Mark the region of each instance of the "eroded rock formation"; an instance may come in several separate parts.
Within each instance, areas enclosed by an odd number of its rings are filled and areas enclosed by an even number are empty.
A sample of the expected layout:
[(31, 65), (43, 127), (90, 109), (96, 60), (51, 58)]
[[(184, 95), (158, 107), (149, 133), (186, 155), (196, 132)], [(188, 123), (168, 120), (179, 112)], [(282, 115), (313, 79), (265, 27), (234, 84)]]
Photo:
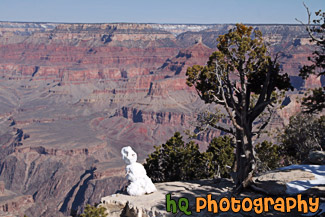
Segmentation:
[[(143, 161), (149, 152), (153, 151), (153, 145), (158, 145), (164, 142), (177, 131), (183, 132), (190, 127), (198, 111), (206, 107), (198, 98), (196, 92), (185, 84), (185, 76), (186, 68), (195, 64), (204, 64), (215, 47), (217, 37), (232, 27), (228, 25), (171, 25), (149, 24), (66, 24), (44, 23), (20, 23), (0, 22), (0, 178), (7, 189), (18, 195), (24, 195), (33, 200), (30, 208), (24, 209), (29, 217), (38, 216), (62, 216), (80, 212), (85, 204), (98, 202), (101, 197), (111, 194), (123, 186), (123, 163), (120, 158), (120, 147), (131, 145), (140, 154), (139, 161)], [(303, 27), (298, 25), (257, 25), (265, 34), (265, 39), (269, 42), (273, 52), (283, 52), (281, 59), (283, 70), (289, 73), (299, 90), (321, 84), (321, 78), (312, 78), (305, 83), (297, 77), (299, 67), (307, 62), (307, 57), (313, 49)], [(289, 105), (294, 108), (279, 113), (275, 124), (280, 125), (294, 112), (299, 111), (299, 105), (294, 104), (292, 99)], [(203, 148), (213, 136), (220, 135), (219, 131), (212, 131), (199, 137)], [(290, 95), (295, 97), (300, 93), (296, 91)]]

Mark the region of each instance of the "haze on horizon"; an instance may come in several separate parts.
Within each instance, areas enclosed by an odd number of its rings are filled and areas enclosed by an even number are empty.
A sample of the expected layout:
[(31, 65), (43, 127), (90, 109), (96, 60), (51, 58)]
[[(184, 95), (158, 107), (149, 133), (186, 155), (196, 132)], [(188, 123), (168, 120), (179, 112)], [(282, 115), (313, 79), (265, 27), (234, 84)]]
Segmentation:
[[(295, 18), (305, 21), (307, 20), (307, 14), (305, 9), (301, 0), (202, 0), (173, 0), (158, 1), (152, 0), (122, 0), (118, 1), (102, 0), (57, 0), (53, 1), (45, 0), (0, 0), (0, 21), (37, 22), (87, 23), (114, 23), (118, 22), (131, 23), (159, 23), (182, 24), (205, 24), (228, 23), (276, 24), (298, 24)], [(324, 8), (325, 0), (304, 0), (309, 9), (313, 12)]]

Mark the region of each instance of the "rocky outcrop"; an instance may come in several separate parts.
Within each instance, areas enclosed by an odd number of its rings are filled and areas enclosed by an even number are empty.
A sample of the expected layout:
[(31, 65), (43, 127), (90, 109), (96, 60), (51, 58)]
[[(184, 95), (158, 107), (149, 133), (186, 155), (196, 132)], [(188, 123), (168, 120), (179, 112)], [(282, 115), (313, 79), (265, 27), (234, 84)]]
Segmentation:
[[(281, 168), (280, 170), (267, 172), (267, 173), (254, 178), (254, 182), (253, 189), (267, 194), (268, 195), (293, 195), (298, 194), (309, 195), (314, 195), (322, 198), (325, 194), (324, 188), (325, 182), (325, 166), (311, 165), (292, 165), (292, 166)], [(313, 194), (310, 193), (313, 192)]]
[[(282, 212), (274, 210), (269, 204), (268, 212), (261, 208), (262, 212), (257, 214), (254, 210), (248, 212), (241, 209), (234, 212), (232, 210), (233, 204), (226, 206), (226, 202), (224, 203), (224, 207), (230, 207), (224, 211), (219, 207), (216, 211), (218, 213), (213, 213), (214, 207), (218, 205), (221, 198), (229, 198), (235, 196), (231, 192), (234, 186), (232, 181), (228, 179), (214, 180), (205, 180), (186, 182), (178, 182), (156, 183), (157, 190), (158, 191), (148, 195), (138, 196), (132, 196), (122, 193), (115, 194), (108, 196), (102, 197), (99, 206), (106, 208), (107, 216), (116, 217), (124, 216), (127, 217), (147, 217), (180, 216), (220, 216), (224, 217), (269, 216), (289, 216), (291, 217), (304, 216), (301, 212), (297, 212), (297, 209), (291, 210), (291, 212)], [(234, 197), (239, 201), (243, 202), (244, 198), (253, 200), (257, 198), (272, 198), (274, 199), (284, 195), (275, 195), (274, 197), (270, 197), (270, 195), (260, 194), (253, 191), (246, 191)], [(319, 209), (316, 213), (308, 213), (308, 215), (315, 216), (324, 216), (325, 201), (321, 199)], [(169, 201), (174, 200), (177, 209), (175, 213), (171, 213), (172, 205), (167, 203), (167, 195), (170, 196)], [(197, 212), (196, 207), (199, 205), (205, 206), (203, 200), (200, 202), (195, 201), (198, 196), (206, 200), (206, 207)], [(180, 198), (185, 198), (181, 204), (183, 205), (183, 211), (187, 211), (187, 215), (178, 208), (179, 204)], [(211, 195), (211, 201), (214, 199), (215, 203), (211, 202), (209, 207), (207, 196)], [(170, 212), (167, 211), (167, 206), (170, 206)], [(236, 204), (240, 206), (240, 202)]]
[(18, 194), (5, 188), (5, 183), (2, 181), (0, 181), (0, 216), (23, 216), (27, 209), (34, 205), (34, 200), (32, 196), (33, 195), (24, 195)]
[(5, 183), (2, 181), (0, 181), (0, 196), (4, 196), (5, 194)]
[(27, 209), (31, 207), (34, 203), (34, 201), (32, 195), (22, 195), (20, 196), (5, 197), (1, 198), (0, 196), (0, 216), (23, 216)]
[(308, 161), (312, 164), (314, 164), (325, 165), (325, 152), (323, 151), (311, 151), (308, 156)]
[(155, 125), (157, 124), (171, 126), (177, 126), (179, 125), (190, 126), (189, 122), (192, 117), (188, 114), (184, 114), (176, 112), (168, 112), (142, 111), (141, 109), (122, 107), (118, 112), (116, 115), (119, 117), (123, 117), (135, 123), (143, 123)]
[[(166, 212), (166, 195), (171, 193), (171, 198), (178, 201), (179, 197), (185, 197), (189, 199), (189, 209), (193, 212), (191, 216), (210, 216), (207, 212), (195, 213), (195, 197), (199, 195), (206, 195), (212, 193), (214, 198), (221, 198), (223, 196), (229, 195), (229, 190), (233, 185), (231, 181), (225, 180), (218, 184), (217, 184), (210, 180), (206, 180), (204, 181), (182, 182), (172, 182), (155, 184), (157, 191), (151, 194), (136, 197), (123, 194), (114, 194), (110, 196), (102, 197), (100, 205), (106, 208), (108, 215), (113, 217), (118, 216), (137, 217), (141, 216), (146, 217), (152, 217), (175, 216), (174, 214)], [(218, 191), (214, 190), (218, 187)], [(234, 216), (242, 216), (240, 215), (233, 215)], [(229, 213), (230, 216), (233, 216)]]

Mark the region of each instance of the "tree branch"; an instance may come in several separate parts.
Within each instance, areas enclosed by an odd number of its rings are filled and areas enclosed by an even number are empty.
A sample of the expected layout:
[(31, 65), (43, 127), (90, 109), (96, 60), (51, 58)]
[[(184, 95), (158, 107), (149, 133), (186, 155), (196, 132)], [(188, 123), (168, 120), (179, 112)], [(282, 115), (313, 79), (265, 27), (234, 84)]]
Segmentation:
[(312, 34), (312, 30), (310, 29), (311, 21), (311, 11), (310, 13), (309, 9), (303, 1), (303, 4), (307, 11), (308, 17), (308, 24), (304, 24), (303, 22), (296, 18), (295, 18), (297, 22), (298, 22), (305, 26), (307, 31), (309, 35), (313, 40), (318, 42), (323, 43), (325, 40), (322, 40), (316, 37)]
[(196, 134), (198, 135), (204, 132), (211, 126), (213, 128), (223, 131), (232, 135), (235, 136), (235, 130), (234, 132), (233, 128), (227, 128), (220, 125), (214, 124), (215, 118), (211, 118), (213, 119), (209, 119), (208, 122), (202, 124), (206, 124), (205, 125), (204, 127), (200, 126), (197, 126), (197, 128), (200, 128), (199, 133)]
[(231, 128), (225, 128), (219, 125), (216, 125), (212, 126), (211, 124), (212, 127), (225, 132), (233, 135), (234, 137), (235, 135), (235, 133), (233, 129)]
[(274, 100), (269, 100), (265, 101), (256, 106), (255, 105), (253, 112), (252, 110), (250, 114), (251, 118), (251, 121), (253, 121), (263, 112), (267, 105), (268, 105)]
[(264, 121), (264, 123), (259, 127), (258, 131), (253, 133), (254, 134), (258, 135), (257, 136), (257, 138), (259, 138), (262, 132), (262, 130), (264, 130), (271, 120), (273, 114), (271, 110), (270, 111), (269, 107), (266, 108), (268, 108), (269, 116), (268, 116), (266, 121)]
[(218, 81), (221, 86), (221, 90), (220, 88), (222, 98), (224, 102), (224, 105), (229, 116), (234, 126), (239, 130), (243, 131), (243, 128), (240, 126), (239, 126), (231, 112), (225, 96), (225, 91), (224, 84), (221, 78), (220, 79), (220, 75), (217, 70), (217, 62), (216, 65), (216, 76)]
[[(237, 115), (238, 115), (239, 117), (240, 113), (238, 106), (239, 103), (236, 103), (235, 99), (234, 98), (233, 91), (232, 87), (233, 87), (230, 82), (229, 75), (228, 73), (227, 76), (227, 81), (226, 86), (227, 86), (230, 98), (230, 101), (232, 105), (232, 107)], [(240, 95), (240, 92), (239, 93)]]
[(271, 101), (266, 96), (267, 93), (269, 93), (270, 86), (269, 86), (271, 75), (271, 74), (273, 70), (271, 67), (273, 67), (273, 65), (272, 63), (269, 67), (266, 78), (263, 84), (263, 87), (262, 92), (261, 92), (257, 102), (252, 110), (251, 109), (250, 116), (250, 122), (253, 122), (256, 118), (265, 108)]

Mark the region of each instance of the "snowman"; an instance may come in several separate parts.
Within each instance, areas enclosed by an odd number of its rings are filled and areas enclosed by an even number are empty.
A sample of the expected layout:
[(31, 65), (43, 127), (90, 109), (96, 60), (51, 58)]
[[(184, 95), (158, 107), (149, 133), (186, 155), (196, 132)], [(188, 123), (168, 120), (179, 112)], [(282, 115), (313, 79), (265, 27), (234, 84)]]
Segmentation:
[(126, 166), (126, 177), (129, 182), (129, 184), (127, 188), (127, 192), (129, 195), (136, 196), (153, 193), (153, 192), (157, 191), (156, 187), (155, 186), (152, 182), (150, 178), (146, 175), (146, 171), (142, 164), (141, 164), (135, 161), (137, 161), (137, 155), (130, 146), (129, 146), (122, 148), (121, 152), (124, 162), (125, 160)]

